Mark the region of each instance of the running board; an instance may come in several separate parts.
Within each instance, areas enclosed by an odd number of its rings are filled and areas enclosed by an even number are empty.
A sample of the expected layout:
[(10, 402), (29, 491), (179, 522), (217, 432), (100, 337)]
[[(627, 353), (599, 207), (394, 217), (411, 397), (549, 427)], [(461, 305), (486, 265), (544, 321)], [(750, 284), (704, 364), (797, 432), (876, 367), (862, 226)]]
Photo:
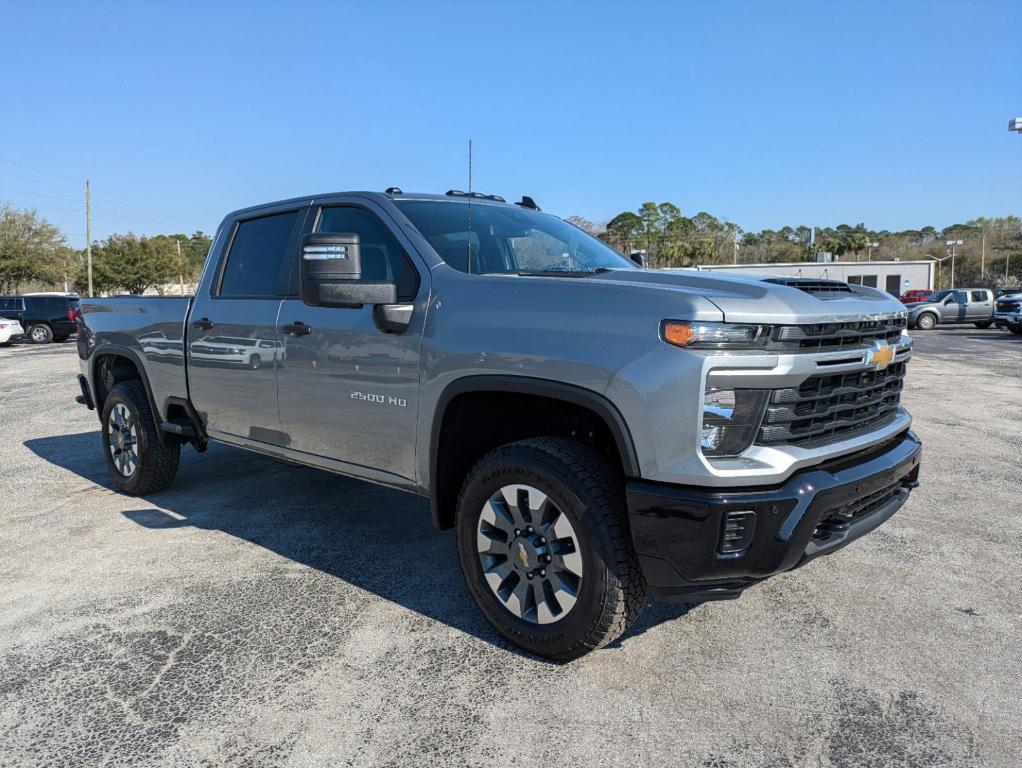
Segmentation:
[(183, 437), (191, 438), (198, 437), (194, 428), (190, 423), (181, 421), (166, 421), (161, 424), (161, 430), (168, 433)]

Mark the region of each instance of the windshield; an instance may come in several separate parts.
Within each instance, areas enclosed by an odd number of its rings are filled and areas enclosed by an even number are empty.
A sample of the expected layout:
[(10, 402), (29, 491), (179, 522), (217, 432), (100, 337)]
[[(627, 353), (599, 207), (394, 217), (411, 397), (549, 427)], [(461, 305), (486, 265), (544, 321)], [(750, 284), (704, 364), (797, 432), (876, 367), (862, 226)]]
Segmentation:
[(944, 290), (933, 293), (925, 297), (924, 299), (927, 303), (944, 301), (943, 300), (954, 293), (950, 290)]
[(636, 266), (597, 238), (554, 216), (514, 206), (479, 204), (471, 205), (471, 228), (469, 228), (469, 204), (463, 201), (397, 200), (396, 204), (444, 260), (451, 266), (463, 272), (480, 273), (572, 274), (589, 273), (602, 269), (628, 269)]

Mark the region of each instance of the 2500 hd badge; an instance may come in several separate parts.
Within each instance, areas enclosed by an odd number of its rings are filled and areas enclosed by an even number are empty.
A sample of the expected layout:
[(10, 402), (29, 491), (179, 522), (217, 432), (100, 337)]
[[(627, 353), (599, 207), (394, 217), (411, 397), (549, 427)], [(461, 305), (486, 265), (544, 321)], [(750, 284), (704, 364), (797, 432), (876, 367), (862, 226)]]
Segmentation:
[(386, 395), (356, 391), (351, 391), (351, 399), (400, 407), (407, 407), (407, 399)]

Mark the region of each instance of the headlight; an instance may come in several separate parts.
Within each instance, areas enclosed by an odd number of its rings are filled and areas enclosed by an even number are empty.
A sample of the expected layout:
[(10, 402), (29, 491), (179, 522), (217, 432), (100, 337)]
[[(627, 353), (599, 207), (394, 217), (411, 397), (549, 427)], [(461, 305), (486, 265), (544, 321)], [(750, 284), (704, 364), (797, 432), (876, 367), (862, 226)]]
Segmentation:
[(767, 390), (728, 390), (712, 388), (705, 390), (701, 425), (700, 446), (705, 456), (736, 456), (752, 444), (762, 419), (767, 397)]
[(664, 341), (675, 346), (690, 348), (758, 348), (764, 346), (769, 336), (769, 326), (706, 322), (691, 322), (671, 320), (664, 320), (661, 325), (661, 336)]

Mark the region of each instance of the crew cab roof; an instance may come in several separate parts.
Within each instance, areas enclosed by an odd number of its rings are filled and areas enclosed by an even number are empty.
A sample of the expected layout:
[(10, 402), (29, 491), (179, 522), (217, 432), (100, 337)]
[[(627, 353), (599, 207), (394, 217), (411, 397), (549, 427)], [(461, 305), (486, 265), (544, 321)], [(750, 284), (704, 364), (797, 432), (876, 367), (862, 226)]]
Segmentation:
[(231, 212), (226, 218), (237, 218), (269, 209), (284, 207), (292, 205), (297, 207), (317, 203), (328, 203), (336, 199), (358, 197), (380, 203), (399, 200), (424, 200), (445, 202), (465, 202), (471, 199), (472, 205), (490, 205), (518, 207), (517, 204), (485, 197), (431, 193), (413, 193), (397, 192), (391, 193), (361, 190), (363, 191), (337, 191), (284, 199), (246, 207)]

